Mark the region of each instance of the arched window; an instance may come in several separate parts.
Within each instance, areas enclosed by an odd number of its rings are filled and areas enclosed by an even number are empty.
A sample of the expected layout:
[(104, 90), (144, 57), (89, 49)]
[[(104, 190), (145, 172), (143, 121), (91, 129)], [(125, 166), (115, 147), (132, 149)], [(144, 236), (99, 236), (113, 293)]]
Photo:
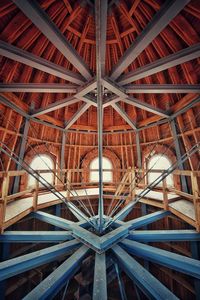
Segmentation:
[[(49, 167), (52, 171), (54, 168), (54, 164), (51, 158), (47, 155), (42, 155), (38, 156), (35, 156), (30, 165), (31, 168), (35, 170), (49, 170)], [(53, 182), (53, 173), (42, 173), (41, 175), (48, 183), (52, 184)], [(36, 180), (33, 176), (29, 175), (28, 186), (28, 187), (32, 187), (35, 186), (36, 182)], [(41, 187), (43, 186), (40, 182), (39, 186)]]
[[(108, 158), (104, 157), (102, 159), (102, 167), (107, 171), (103, 171), (103, 182), (112, 182), (113, 180), (113, 174), (112, 172), (113, 167), (111, 162)], [(90, 164), (90, 181), (93, 182), (98, 182), (99, 180), (99, 172), (97, 171), (93, 171), (91, 170), (95, 170), (99, 169), (99, 158), (98, 157), (94, 159), (93, 159)], [(110, 169), (111, 171), (109, 171)]]
[[(152, 156), (149, 161), (147, 167), (149, 171), (149, 169), (156, 170), (154, 169), (161, 170), (166, 170), (171, 166), (171, 162), (168, 158), (167, 156), (164, 156), (160, 154), (155, 154), (157, 155)], [(148, 183), (152, 183), (153, 181), (157, 179), (157, 177), (161, 175), (163, 173), (159, 172), (153, 173), (149, 172), (148, 175)], [(173, 175), (171, 174), (167, 176), (166, 179), (167, 186), (171, 187), (174, 186), (173, 177)], [(161, 183), (160, 182), (158, 186), (162, 186), (162, 181)]]

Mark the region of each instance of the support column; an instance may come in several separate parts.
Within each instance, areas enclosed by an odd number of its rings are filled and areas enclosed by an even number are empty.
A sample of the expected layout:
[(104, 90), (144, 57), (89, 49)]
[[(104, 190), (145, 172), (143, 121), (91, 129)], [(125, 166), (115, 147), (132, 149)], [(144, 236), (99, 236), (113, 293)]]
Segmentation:
[(60, 155), (60, 177), (63, 182), (64, 180), (64, 174), (62, 172), (63, 169), (65, 169), (65, 151), (66, 137), (66, 133), (64, 132), (63, 131), (62, 136), (61, 152)]
[[(28, 134), (30, 123), (31, 122), (27, 119), (26, 119), (23, 131), (23, 135), (22, 135), (20, 148), (19, 157), (19, 161), (21, 162), (23, 161), (26, 147), (27, 140)], [(16, 176), (14, 180), (13, 189), (13, 193), (17, 193), (19, 190), (20, 177), (18, 176)], [(17, 166), (16, 168), (18, 171), (21, 170), (21, 166), (17, 164)]]
[[(179, 139), (177, 135), (178, 135), (176, 127), (176, 124), (174, 118), (171, 122), (171, 128), (174, 141), (176, 154), (177, 160), (181, 161), (181, 156), (180, 143)], [(187, 193), (188, 193), (188, 189), (187, 184), (186, 177), (182, 175), (181, 178), (181, 182), (182, 190)], [(184, 166), (182, 162), (181, 162), (179, 166), (180, 169), (183, 170), (184, 170)]]
[(139, 132), (137, 131), (135, 132), (136, 136), (136, 142), (137, 158), (137, 165), (140, 170), (142, 167), (142, 159), (141, 152), (140, 141)]
[(103, 228), (104, 203), (103, 202), (103, 169), (102, 165), (103, 141), (103, 95), (102, 76), (104, 76), (105, 70), (105, 64), (106, 38), (107, 16), (107, 0), (102, 1), (96, 0), (95, 3), (95, 11), (96, 33), (96, 58), (97, 94), (97, 112), (98, 134), (98, 147), (99, 169), (99, 203), (98, 207), (99, 225), (99, 232), (102, 232)]

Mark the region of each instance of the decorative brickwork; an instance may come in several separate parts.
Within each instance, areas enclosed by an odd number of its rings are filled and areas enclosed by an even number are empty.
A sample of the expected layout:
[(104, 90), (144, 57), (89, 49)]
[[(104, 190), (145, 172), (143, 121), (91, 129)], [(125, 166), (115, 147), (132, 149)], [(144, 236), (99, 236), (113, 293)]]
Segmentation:
[[(109, 149), (104, 149), (103, 152), (103, 156), (109, 159), (111, 162), (113, 166), (113, 169), (120, 169), (121, 167), (121, 163), (119, 158), (116, 154), (116, 153)], [(98, 157), (98, 149), (93, 149), (85, 155), (85, 156), (82, 163), (82, 169), (89, 169), (89, 168), (91, 161), (97, 157)], [(119, 182), (120, 180), (120, 172), (115, 172), (117, 171), (113, 172), (113, 181), (115, 182)], [(85, 182), (89, 182), (89, 172), (84, 172), (83, 175), (83, 181)]]

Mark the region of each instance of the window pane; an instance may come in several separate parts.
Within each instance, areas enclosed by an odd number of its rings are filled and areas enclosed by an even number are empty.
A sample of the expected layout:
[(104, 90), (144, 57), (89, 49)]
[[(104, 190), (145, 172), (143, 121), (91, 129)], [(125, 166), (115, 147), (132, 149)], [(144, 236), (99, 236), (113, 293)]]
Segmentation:
[[(52, 169), (54, 168), (54, 165), (52, 160), (49, 156), (45, 155), (41, 155), (36, 157), (31, 161), (30, 167), (34, 169), (35, 170), (48, 170), (49, 168)], [(53, 182), (53, 174), (51, 173), (42, 173), (41, 175), (48, 183), (52, 184)], [(33, 176), (29, 175), (28, 186), (29, 187), (34, 187), (36, 183), (36, 179)], [(39, 185), (41, 187), (43, 186), (40, 182)]]
[[(166, 156), (159, 155), (155, 155), (149, 160), (148, 165), (148, 169), (156, 170), (154, 169), (162, 170), (166, 170), (171, 166), (171, 162), (170, 161)], [(162, 173), (161, 172), (158, 172), (154, 173), (149, 173), (148, 176), (148, 183), (151, 183), (157, 179)], [(173, 186), (173, 175), (171, 174), (166, 177), (167, 186)], [(162, 186), (162, 182), (158, 184), (159, 187)]]
[[(108, 158), (104, 157), (102, 159), (102, 163), (103, 169), (110, 170), (112, 170), (113, 169), (111, 161)], [(103, 174), (103, 182), (112, 182), (112, 171), (104, 171)], [(97, 171), (91, 171), (90, 174), (90, 181), (93, 182), (98, 182), (99, 180), (99, 172)], [(97, 170), (99, 167), (99, 161), (98, 157), (94, 159), (93, 159), (91, 163), (90, 164), (90, 170)]]

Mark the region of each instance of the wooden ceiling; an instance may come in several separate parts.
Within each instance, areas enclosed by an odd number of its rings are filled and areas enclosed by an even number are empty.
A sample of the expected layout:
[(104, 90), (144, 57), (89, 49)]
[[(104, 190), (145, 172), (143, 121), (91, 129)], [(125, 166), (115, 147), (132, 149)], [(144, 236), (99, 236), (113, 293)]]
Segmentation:
[[(22, 63), (17, 59), (10, 59), (8, 54), (0, 55), (0, 88), (2, 99), (0, 105), (2, 115), (1, 120), (1, 138), (8, 139), (13, 130), (7, 122), (9, 120), (16, 124), (16, 130), (19, 130), (22, 123), (22, 117), (7, 106), (5, 100), (16, 105), (23, 111), (27, 113), (43, 109), (56, 102), (69, 97), (73, 95), (73, 89), (79, 90), (80, 80), (85, 81), (79, 72), (59, 50), (59, 46), (52, 43), (32, 22), (19, 8), (15, 3), (21, 1), (0, 0), (0, 38), (4, 45), (12, 46), (46, 60), (66, 70), (70, 70), (77, 78), (71, 82), (58, 76), (42, 71), (38, 68)], [(128, 84), (130, 91), (129, 96), (156, 109), (171, 113), (178, 112), (199, 96), (200, 61), (198, 57), (177, 65), (152, 74), (133, 81)], [(153, 20), (156, 14), (166, 2), (158, 0), (131, 0), (125, 1), (108, 1), (105, 72), (105, 76), (109, 78), (113, 69), (124, 54)], [(94, 1), (54, 0), (42, 0), (37, 2), (83, 60), (93, 78), (96, 74), (95, 19)], [(200, 5), (198, 0), (191, 0), (149, 44), (126, 69), (118, 82), (135, 70), (173, 54), (193, 46), (199, 47), (200, 37)], [(161, 115), (121, 100), (119, 104), (130, 120), (139, 127), (145, 126), (164, 118)], [(82, 106), (84, 102), (81, 96), (78, 102), (37, 116), (37, 118), (63, 128)], [(119, 130), (125, 131), (133, 129), (112, 106), (108, 105), (104, 110), (104, 132)], [(198, 116), (200, 112), (200, 106), (197, 101), (195, 105), (179, 117), (179, 126), (184, 126), (193, 120), (187, 128), (190, 133), (190, 142), (199, 139), (198, 126), (200, 122)], [(96, 107), (92, 105), (68, 128), (78, 130), (97, 131), (97, 114)], [(166, 136), (166, 126), (160, 125), (148, 130), (142, 130), (141, 142), (146, 143), (164, 138), (170, 138), (171, 132)], [(39, 138), (52, 140), (52, 133), (54, 129), (49, 129), (45, 126), (35, 123), (35, 127), (41, 128)], [(71, 89), (69, 93), (53, 90), (63, 86)], [(174, 92), (172, 85), (180, 85), (176, 87), (189, 87), (187, 89)], [(54, 138), (55, 142), (61, 139), (59, 131)], [(158, 91), (164, 84), (168, 85), (164, 91)], [(148, 84), (153, 90), (144, 92)], [(27, 93), (27, 88), (34, 88)], [(44, 92), (36, 90), (40, 87)], [(137, 87), (136, 93), (132, 90)], [(95, 97), (95, 90), (92, 96)]]

